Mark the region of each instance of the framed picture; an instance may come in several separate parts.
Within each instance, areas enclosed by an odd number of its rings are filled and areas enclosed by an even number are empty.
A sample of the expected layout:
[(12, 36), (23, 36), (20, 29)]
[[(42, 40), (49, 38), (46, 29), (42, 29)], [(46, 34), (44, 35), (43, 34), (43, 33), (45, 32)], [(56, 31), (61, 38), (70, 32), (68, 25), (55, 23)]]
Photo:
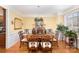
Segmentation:
[(22, 20), (19, 18), (14, 18), (14, 28), (15, 30), (22, 29), (22, 24), (23, 26)]

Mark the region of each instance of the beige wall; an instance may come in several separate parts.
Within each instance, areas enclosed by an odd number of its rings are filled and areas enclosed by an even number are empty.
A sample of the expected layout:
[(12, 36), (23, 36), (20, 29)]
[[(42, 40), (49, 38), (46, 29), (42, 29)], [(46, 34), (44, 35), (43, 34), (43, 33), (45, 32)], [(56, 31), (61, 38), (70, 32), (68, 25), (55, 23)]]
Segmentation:
[[(43, 17), (44, 22), (45, 26), (45, 28), (51, 28), (54, 32), (57, 26), (57, 24), (62, 23), (63, 25), (64, 20), (62, 15), (58, 16), (54, 16), (50, 17)], [(35, 17), (26, 17), (24, 18), (23, 19), (23, 25), (24, 23), (23, 28), (26, 29), (32, 29), (33, 28), (35, 23), (34, 20)], [(59, 18), (59, 19), (58, 20), (58, 18)]]
[(27, 17), (23, 18), (23, 29), (32, 29), (34, 26), (35, 22), (34, 21), (34, 17)]
[(64, 16), (62, 15), (58, 15), (57, 18), (57, 24), (63, 24), (64, 26)]
[[(17, 18), (21, 19), (23, 23), (23, 17), (21, 15), (17, 14), (16, 10), (15, 12), (11, 12), (10, 15), (11, 19), (10, 24), (10, 28), (11, 32), (17, 32), (21, 30), (23, 30), (23, 26), (22, 29), (14, 30), (14, 19)], [(11, 23), (13, 20), (13, 24)]]
[[(12, 46), (17, 42), (19, 41), (19, 38), (18, 31), (23, 30), (23, 27), (22, 29), (14, 30), (14, 19), (15, 17), (19, 18), (23, 20), (23, 19), (22, 15), (24, 14), (22, 14), (18, 11), (10, 6), (7, 6), (6, 10), (7, 8), (6, 13), (6, 48), (10, 48)], [(13, 24), (11, 23), (13, 20)]]
[[(17, 17), (21, 19), (22, 19), (23, 25), (22, 29), (16, 30), (14, 30), (14, 24), (9, 25), (11, 26), (11, 29), (10, 27), (11, 31), (15, 32), (25, 29), (32, 29), (35, 25), (34, 18), (36, 17), (22, 17), (18, 15), (18, 17), (16, 13), (11, 13), (11, 21), (14, 21), (14, 18)], [(56, 30), (57, 24), (64, 24), (64, 17), (61, 15), (57, 16), (47, 17), (43, 17), (44, 22), (45, 26), (44, 24), (45, 28), (51, 28), (54, 32)]]
[[(10, 26), (9, 24), (10, 28), (10, 31), (14, 33), (15, 31), (15, 33), (21, 30), (26, 29), (31, 29), (35, 26), (35, 22), (34, 21), (35, 17), (23, 17), (23, 14), (16, 10), (12, 9), (10, 9), (9, 13), (10, 11), (10, 18), (9, 22)], [(45, 16), (47, 17), (43, 16), (42, 17), (44, 21), (45, 27), (46, 28), (51, 28), (54, 32), (56, 30), (57, 24), (64, 24), (64, 19), (63, 15), (54, 15), (52, 16)], [(14, 24), (11, 24), (12, 20), (14, 23), (14, 18), (16, 17), (22, 19), (23, 25), (22, 29), (14, 30)]]

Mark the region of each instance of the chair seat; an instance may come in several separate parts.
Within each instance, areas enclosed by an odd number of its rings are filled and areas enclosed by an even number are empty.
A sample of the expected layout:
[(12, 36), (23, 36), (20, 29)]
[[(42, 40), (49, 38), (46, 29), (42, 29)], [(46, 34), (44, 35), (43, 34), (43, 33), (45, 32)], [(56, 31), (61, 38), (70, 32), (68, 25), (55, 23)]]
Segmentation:
[(25, 36), (28, 34), (23, 34)]
[(54, 37), (53, 41), (57, 41)]
[(25, 38), (24, 39), (20, 40), (24, 42), (28, 40)]

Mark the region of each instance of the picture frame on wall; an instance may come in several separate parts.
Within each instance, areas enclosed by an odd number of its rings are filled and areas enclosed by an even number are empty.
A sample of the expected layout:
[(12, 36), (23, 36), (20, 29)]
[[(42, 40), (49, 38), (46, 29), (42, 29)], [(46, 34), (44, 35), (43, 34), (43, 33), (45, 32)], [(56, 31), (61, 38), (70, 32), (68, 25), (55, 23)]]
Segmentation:
[(22, 19), (15, 17), (14, 20), (14, 30), (22, 29), (22, 24), (23, 26)]

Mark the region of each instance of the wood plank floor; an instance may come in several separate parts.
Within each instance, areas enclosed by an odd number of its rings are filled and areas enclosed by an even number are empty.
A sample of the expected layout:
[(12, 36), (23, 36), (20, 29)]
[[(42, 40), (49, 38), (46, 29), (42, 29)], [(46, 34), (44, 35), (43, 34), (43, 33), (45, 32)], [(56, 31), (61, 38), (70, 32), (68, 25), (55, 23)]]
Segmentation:
[[(59, 41), (58, 43), (59, 47), (54, 46), (52, 50), (52, 53), (79, 53), (79, 49), (71, 48), (64, 43), (64, 41)], [(0, 49), (0, 53), (28, 53), (27, 47), (24, 45), (20, 48), (19, 47), (19, 42), (17, 42), (14, 46), (8, 49)], [(42, 52), (37, 52), (40, 53)]]

